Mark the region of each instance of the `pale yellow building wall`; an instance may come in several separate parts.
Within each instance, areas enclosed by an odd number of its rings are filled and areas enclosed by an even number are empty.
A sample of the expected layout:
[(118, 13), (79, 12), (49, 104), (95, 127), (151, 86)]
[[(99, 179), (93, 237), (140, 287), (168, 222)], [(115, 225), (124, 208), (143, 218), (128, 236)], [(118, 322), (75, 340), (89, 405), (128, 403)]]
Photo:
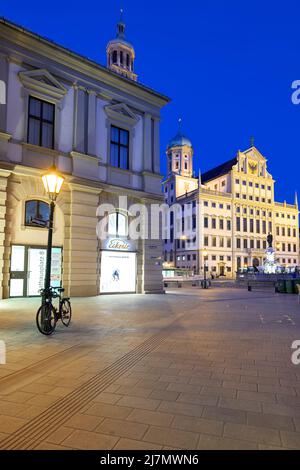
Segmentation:
[[(281, 264), (287, 266), (300, 266), (299, 251), (299, 211), (296, 205), (274, 202), (274, 186), (275, 182), (267, 169), (266, 160), (255, 147), (247, 151), (238, 153), (238, 160), (229, 173), (220, 176), (202, 185), (200, 191), (193, 197), (200, 205), (197, 233), (198, 247), (175, 251), (185, 258), (177, 262), (177, 267), (194, 268), (196, 263), (192, 260), (187, 261), (187, 255), (197, 253), (199, 272), (203, 273), (204, 260), (203, 251), (207, 249), (208, 261), (208, 272), (219, 275), (222, 268), (226, 277), (233, 277), (238, 267), (238, 257), (242, 268), (245, 265), (252, 266), (254, 258), (258, 259), (261, 266), (265, 257), (265, 252), (267, 245), (266, 237), (270, 231), (273, 236), (273, 245), (277, 252), (277, 256)], [(184, 193), (179, 192), (181, 205), (191, 197), (183, 198)], [(184, 180), (190, 181), (186, 178), (176, 176), (176, 181), (180, 179), (180, 183), (184, 188)], [(204, 218), (208, 216), (208, 228), (204, 227)], [(240, 217), (240, 231), (237, 225), (237, 217)], [(247, 225), (244, 230), (243, 218), (247, 219)], [(253, 233), (250, 226), (250, 219), (253, 219)], [(212, 219), (215, 220), (216, 228), (212, 228)], [(230, 230), (227, 229), (227, 220), (230, 221)], [(259, 221), (259, 233), (255, 228)], [(219, 225), (223, 219), (223, 228)], [(204, 243), (208, 238), (208, 246)], [(247, 246), (243, 246), (246, 239)], [(263, 233), (264, 223), (266, 229)], [(238, 244), (238, 238), (240, 242), (240, 248)]]

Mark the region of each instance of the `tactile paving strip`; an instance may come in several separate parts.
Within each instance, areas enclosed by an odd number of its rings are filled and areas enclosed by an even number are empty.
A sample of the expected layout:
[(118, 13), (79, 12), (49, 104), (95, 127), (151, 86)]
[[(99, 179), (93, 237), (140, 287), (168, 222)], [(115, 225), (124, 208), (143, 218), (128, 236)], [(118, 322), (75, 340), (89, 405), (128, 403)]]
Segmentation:
[(135, 348), (127, 353), (119, 359), (66, 396), (52, 404), (49, 408), (31, 420), (15, 432), (0, 442), (0, 449), (11, 450), (21, 450), (34, 449), (41, 442), (51, 435), (68, 420), (82, 409), (110, 385), (147, 355), (157, 348), (160, 344), (166, 340), (170, 332), (170, 325)]

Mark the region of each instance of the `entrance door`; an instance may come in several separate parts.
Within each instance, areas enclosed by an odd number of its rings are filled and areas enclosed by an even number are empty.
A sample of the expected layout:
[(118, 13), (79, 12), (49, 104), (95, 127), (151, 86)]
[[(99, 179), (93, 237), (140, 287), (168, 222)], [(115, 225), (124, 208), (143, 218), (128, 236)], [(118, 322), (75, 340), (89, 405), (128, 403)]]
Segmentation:
[[(32, 247), (16, 245), (12, 246), (11, 265), (10, 288), (10, 297), (37, 296), (44, 285), (46, 266), (47, 250), (43, 247)], [(62, 256), (62, 249), (54, 247), (52, 250), (51, 275), (51, 285), (58, 288), (61, 284)]]
[(10, 278), (10, 297), (21, 297), (24, 295), (24, 291), (26, 283), (26, 278), (27, 276), (25, 266), (25, 246), (20, 246), (16, 245), (11, 247), (11, 262), (10, 271), (11, 269)]
[(225, 266), (224, 265), (220, 265), (219, 270), (220, 268), (220, 276), (225, 276)]

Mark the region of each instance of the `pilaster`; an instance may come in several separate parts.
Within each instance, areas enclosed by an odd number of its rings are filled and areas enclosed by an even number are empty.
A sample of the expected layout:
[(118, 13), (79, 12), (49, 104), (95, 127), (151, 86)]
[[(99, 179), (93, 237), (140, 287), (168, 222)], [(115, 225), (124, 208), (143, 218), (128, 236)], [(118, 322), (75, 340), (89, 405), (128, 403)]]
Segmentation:
[(89, 155), (96, 155), (96, 93), (93, 91), (88, 91), (88, 136), (87, 151)]
[(74, 85), (75, 92), (74, 95), (75, 104), (74, 109), (74, 140), (73, 144), (74, 150), (81, 153), (85, 153), (85, 128), (86, 130), (85, 123), (85, 99), (86, 97), (85, 90), (81, 87)]
[(153, 171), (152, 166), (153, 168), (152, 159), (152, 128), (151, 115), (147, 113), (144, 114), (143, 123), (144, 124), (143, 131), (143, 138), (144, 136), (143, 143), (144, 146), (143, 151), (144, 171), (152, 172)]
[(160, 121), (158, 118), (154, 118), (154, 122), (153, 141), (153, 145), (154, 171), (155, 173), (160, 174)]
[(64, 254), (64, 277), (63, 281), (69, 296), (93, 296), (99, 293), (99, 259), (98, 242), (96, 232), (97, 221), (96, 212), (99, 202), (99, 190), (86, 190), (71, 184), (70, 187), (70, 199), (69, 206), (65, 211), (65, 231)]

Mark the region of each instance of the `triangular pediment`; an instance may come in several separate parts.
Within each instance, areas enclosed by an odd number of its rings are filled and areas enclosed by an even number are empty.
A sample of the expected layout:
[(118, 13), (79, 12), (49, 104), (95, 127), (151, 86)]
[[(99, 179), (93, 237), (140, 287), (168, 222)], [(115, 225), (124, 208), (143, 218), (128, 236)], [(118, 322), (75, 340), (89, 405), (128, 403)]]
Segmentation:
[(127, 123), (132, 126), (136, 124), (139, 120), (139, 116), (134, 113), (129, 107), (129, 106), (124, 103), (116, 103), (118, 104), (109, 105), (105, 107), (106, 114), (111, 118), (113, 119), (122, 121)]
[(248, 149), (242, 152), (240, 150), (238, 153), (238, 162), (234, 169), (241, 171), (249, 173), (254, 176), (258, 176), (271, 177), (270, 173), (268, 173), (267, 168), (267, 160), (254, 145)]
[(47, 95), (57, 100), (60, 100), (67, 93), (67, 89), (46, 69), (37, 69), (35, 70), (27, 71), (19, 73), (19, 77), (25, 89), (38, 92), (42, 94)]
[(253, 147), (251, 147), (247, 150), (243, 152), (242, 152), (245, 156), (258, 162), (264, 162), (268, 161), (266, 159), (259, 151), (254, 145)]

